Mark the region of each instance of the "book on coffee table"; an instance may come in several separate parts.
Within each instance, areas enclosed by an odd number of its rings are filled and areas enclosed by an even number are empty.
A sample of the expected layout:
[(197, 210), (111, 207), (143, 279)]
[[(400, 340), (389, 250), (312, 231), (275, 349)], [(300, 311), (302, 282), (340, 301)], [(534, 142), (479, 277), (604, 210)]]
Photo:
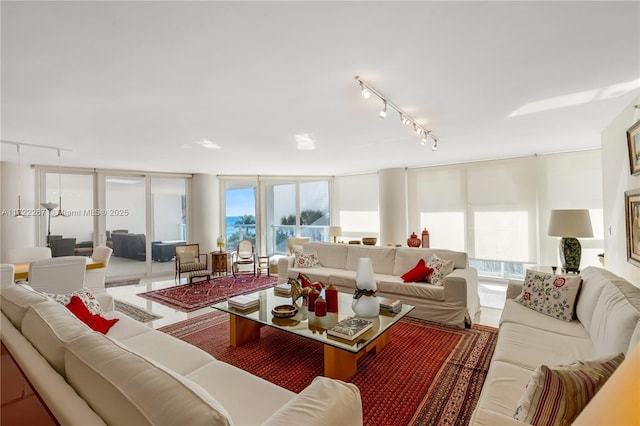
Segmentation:
[(253, 297), (245, 295), (238, 295), (228, 299), (228, 303), (229, 307), (232, 307), (237, 309), (244, 310), (252, 308), (259, 305), (259, 300), (257, 297)]
[(331, 328), (327, 329), (327, 335), (338, 337), (347, 340), (354, 340), (372, 328), (373, 323), (371, 321), (355, 317), (348, 317), (333, 325)]
[(282, 284), (277, 284), (274, 288), (274, 294), (275, 294), (279, 296), (290, 297), (291, 295), (291, 285), (287, 283), (280, 283)]
[(380, 301), (380, 310), (383, 311), (391, 313), (397, 313), (401, 311), (402, 307), (402, 303), (400, 300), (396, 299), (385, 298), (381, 298)]

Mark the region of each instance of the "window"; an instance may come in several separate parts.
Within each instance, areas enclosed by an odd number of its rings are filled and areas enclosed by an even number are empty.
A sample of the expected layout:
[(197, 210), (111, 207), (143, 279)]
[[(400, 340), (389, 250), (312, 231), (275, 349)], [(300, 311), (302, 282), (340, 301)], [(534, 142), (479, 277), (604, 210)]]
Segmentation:
[[(341, 226), (343, 234), (341, 240), (346, 240), (350, 238), (377, 237), (380, 231), (379, 218), (379, 200), (378, 175), (374, 173), (361, 175), (337, 177), (334, 182), (334, 198), (336, 202), (336, 213), (338, 217), (337, 225)], [(384, 241), (379, 243), (384, 246)]]
[(251, 241), (255, 248), (257, 241), (256, 224), (256, 188), (257, 184), (255, 182), (233, 181), (227, 181), (225, 184), (225, 233), (227, 248), (231, 251), (235, 250), (239, 241), (246, 239)]

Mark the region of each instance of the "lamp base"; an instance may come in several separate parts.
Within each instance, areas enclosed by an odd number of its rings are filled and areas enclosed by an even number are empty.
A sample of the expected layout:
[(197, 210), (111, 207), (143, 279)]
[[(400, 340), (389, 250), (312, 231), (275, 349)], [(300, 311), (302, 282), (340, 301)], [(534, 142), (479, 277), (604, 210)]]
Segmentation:
[(578, 239), (570, 237), (563, 237), (560, 241), (559, 251), (562, 268), (567, 272), (574, 272), (578, 273), (580, 271), (581, 251), (581, 245)]

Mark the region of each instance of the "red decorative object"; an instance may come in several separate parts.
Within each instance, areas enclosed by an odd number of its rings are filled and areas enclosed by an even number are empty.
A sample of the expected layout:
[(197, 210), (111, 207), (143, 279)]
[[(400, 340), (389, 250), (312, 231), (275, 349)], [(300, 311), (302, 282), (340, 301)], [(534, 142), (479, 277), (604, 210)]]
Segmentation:
[(315, 315), (319, 317), (326, 316), (327, 312), (327, 303), (324, 298), (320, 295), (317, 299), (315, 303)]
[(407, 241), (407, 245), (410, 247), (420, 247), (421, 245), (421, 241), (413, 231), (410, 237)]
[(429, 248), (429, 243), (430, 245), (429, 238), (429, 232), (428, 232), (425, 227), (422, 232), (422, 248)]
[(298, 279), (301, 283), (301, 287), (303, 288), (308, 287), (315, 287), (319, 292), (323, 290), (323, 285), (322, 283), (317, 281), (315, 282), (311, 282), (307, 275), (299, 273), (298, 278)]
[(338, 291), (333, 283), (329, 283), (329, 285), (325, 291), (325, 295), (327, 307), (327, 311), (333, 313), (338, 313)]
[(315, 311), (315, 303), (317, 299), (320, 295), (320, 292), (314, 287), (312, 291), (308, 294), (308, 311), (313, 312)]

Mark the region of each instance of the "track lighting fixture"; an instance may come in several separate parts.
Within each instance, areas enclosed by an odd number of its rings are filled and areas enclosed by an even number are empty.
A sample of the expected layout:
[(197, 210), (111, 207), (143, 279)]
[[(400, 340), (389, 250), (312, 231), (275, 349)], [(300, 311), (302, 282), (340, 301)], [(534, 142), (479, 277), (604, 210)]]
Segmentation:
[(361, 90), (361, 94), (363, 98), (368, 99), (370, 98), (371, 94), (372, 93), (368, 90), (367, 86), (365, 86), (363, 82), (360, 82)]
[(361, 80), (359, 76), (355, 76), (355, 80), (360, 84), (361, 94), (366, 100), (370, 98), (372, 93), (383, 102), (383, 107), (379, 114), (379, 118), (385, 118), (387, 114), (388, 106), (398, 112), (400, 120), (404, 125), (411, 126), (414, 132), (419, 136), (421, 136), (420, 143), (425, 146), (429, 139), (433, 140), (432, 150), (437, 150), (437, 140), (431, 131), (422, 126), (414, 119), (409, 116), (395, 104), (389, 101), (387, 97), (383, 95), (369, 84)]
[(379, 116), (379, 117), (384, 119), (386, 117), (387, 113), (387, 101), (385, 100), (383, 100), (383, 109), (380, 111)]

